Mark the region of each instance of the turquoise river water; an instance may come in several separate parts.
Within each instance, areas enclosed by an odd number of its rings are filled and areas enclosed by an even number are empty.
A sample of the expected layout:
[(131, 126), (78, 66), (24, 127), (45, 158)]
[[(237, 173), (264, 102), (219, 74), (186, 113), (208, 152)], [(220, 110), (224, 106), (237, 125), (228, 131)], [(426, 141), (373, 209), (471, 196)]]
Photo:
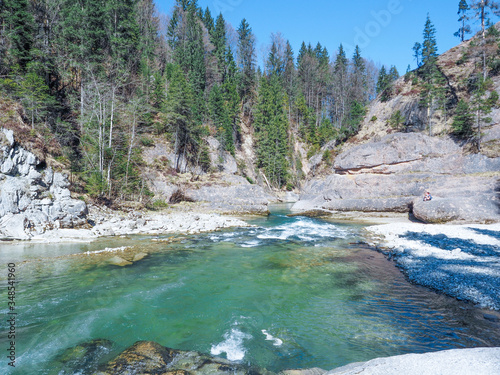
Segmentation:
[[(364, 361), (377, 357), (464, 347), (500, 346), (500, 335), (495, 324), (484, 319), (483, 312), (470, 305), (408, 283), (398, 269), (381, 254), (359, 243), (363, 238), (362, 226), (301, 217), (287, 217), (284, 208), (277, 208), (270, 217), (252, 219), (253, 228), (236, 229), (179, 238), (173, 242), (159, 242), (148, 236), (100, 240), (89, 244), (15, 244), (1, 245), (0, 258), (4, 268), (1, 274), (0, 312), (7, 317), (7, 263), (16, 263), (16, 368), (8, 367), (6, 355), (9, 347), (7, 318), (2, 319), (0, 326), (0, 370), (10, 374), (51, 374), (55, 357), (67, 348), (99, 337), (114, 341), (112, 356), (139, 340), (151, 340), (172, 348), (204, 352), (276, 371), (288, 368), (320, 367), (330, 369), (352, 362)], [(140, 247), (150, 254), (127, 268), (114, 266), (105, 262), (106, 253), (84, 254), (123, 245)]]

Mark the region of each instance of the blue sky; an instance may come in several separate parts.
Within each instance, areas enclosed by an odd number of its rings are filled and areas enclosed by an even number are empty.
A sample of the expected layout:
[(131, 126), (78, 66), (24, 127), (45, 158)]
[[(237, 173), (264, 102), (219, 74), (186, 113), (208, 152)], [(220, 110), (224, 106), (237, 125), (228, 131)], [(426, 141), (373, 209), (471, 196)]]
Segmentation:
[[(422, 42), (422, 35), (427, 13), (436, 27), (436, 36), (439, 52), (444, 52), (459, 43), (459, 39), (453, 35), (459, 28), (457, 11), (459, 0), (357, 0), (353, 1), (323, 0), (302, 1), (298, 0), (198, 0), (198, 5), (205, 9), (208, 5), (215, 19), (220, 11), (236, 30), (242, 19), (246, 17), (257, 39), (257, 50), (259, 54), (270, 42), (271, 33), (281, 32), (285, 39), (290, 40), (296, 56), (302, 42), (311, 43), (314, 47), (318, 41), (327, 48), (331, 56), (335, 54), (341, 42), (344, 46), (348, 56), (352, 56), (353, 48), (356, 44), (360, 45), (363, 56), (373, 60), (376, 64), (395, 65), (402, 75), (409, 64), (415, 69), (416, 63), (413, 58), (412, 48), (415, 42)], [(176, 0), (156, 0), (159, 10), (169, 14)], [(478, 30), (479, 23), (472, 22), (473, 30)], [(257, 62), (262, 63), (262, 55)]]

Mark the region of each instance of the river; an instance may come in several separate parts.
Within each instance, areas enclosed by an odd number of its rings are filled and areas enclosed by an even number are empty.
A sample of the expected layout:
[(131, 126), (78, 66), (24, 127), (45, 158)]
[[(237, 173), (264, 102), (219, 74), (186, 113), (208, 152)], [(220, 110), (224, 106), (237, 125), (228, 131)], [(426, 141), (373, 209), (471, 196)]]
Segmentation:
[[(204, 352), (278, 371), (283, 369), (318, 367), (330, 369), (352, 362), (364, 361), (377, 357), (479, 346), (500, 346), (500, 335), (495, 324), (484, 319), (482, 312), (471, 305), (409, 283), (398, 269), (381, 254), (363, 244), (362, 225), (341, 223), (302, 217), (286, 217), (287, 210), (279, 206), (270, 217), (250, 219), (254, 227), (190, 236), (180, 236), (173, 242), (151, 241), (161, 239), (145, 236), (105, 239), (85, 244), (17, 244), (1, 245), (0, 259), (4, 265), (0, 282), (6, 286), (7, 263), (16, 263), (16, 366), (11, 374), (51, 374), (54, 358), (67, 348), (97, 338), (109, 339), (115, 343), (111, 355), (115, 355), (138, 340), (151, 340), (172, 348)], [(103, 257), (86, 253), (117, 246), (136, 246), (150, 254), (131, 266), (117, 267), (102, 261)], [(8, 323), (4, 318), (0, 325), (0, 368), (7, 369)], [(7, 288), (2, 287), (0, 295), (2, 316), (7, 316)]]

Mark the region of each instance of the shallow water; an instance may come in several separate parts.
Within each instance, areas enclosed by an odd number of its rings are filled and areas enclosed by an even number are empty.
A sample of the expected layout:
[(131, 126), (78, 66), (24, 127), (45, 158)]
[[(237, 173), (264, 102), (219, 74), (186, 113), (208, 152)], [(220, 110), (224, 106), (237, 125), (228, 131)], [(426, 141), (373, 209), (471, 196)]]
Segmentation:
[[(98, 241), (92, 244), (46, 245), (27, 244), (2, 246), (0, 257), (3, 263), (16, 262), (18, 283), (16, 296), (17, 328), (16, 368), (13, 374), (50, 374), (54, 358), (67, 348), (92, 339), (105, 338), (115, 342), (112, 356), (139, 340), (151, 340), (175, 349), (196, 350), (263, 367), (276, 371), (288, 368), (320, 367), (330, 369), (352, 362), (369, 360), (376, 357), (463, 347), (500, 346), (498, 324), (483, 319), (482, 312), (470, 305), (410, 284), (393, 264), (378, 253), (358, 243), (362, 240), (360, 226), (335, 223), (303, 217), (288, 218), (285, 211), (276, 210), (270, 217), (254, 219), (256, 227), (185, 237), (174, 243), (152, 242), (149, 236)], [(75, 256), (71, 255), (124, 245), (140, 246), (151, 255), (125, 269), (110, 265), (93, 255)], [(7, 326), (4, 319), (0, 326), (0, 348), (7, 348)], [(3, 287), (0, 298), (7, 302), (7, 291)], [(2, 355), (0, 369), (8, 368)], [(7, 314), (5, 302), (0, 311)], [(1, 282), (6, 285), (4, 270)]]

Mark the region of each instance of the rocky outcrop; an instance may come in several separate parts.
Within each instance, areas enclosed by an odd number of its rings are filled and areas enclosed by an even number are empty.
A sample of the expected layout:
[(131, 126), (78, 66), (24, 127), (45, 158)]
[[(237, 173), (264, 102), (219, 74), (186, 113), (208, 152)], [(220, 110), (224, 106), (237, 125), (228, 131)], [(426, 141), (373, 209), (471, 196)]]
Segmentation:
[(434, 374), (449, 375), (467, 375), (471, 374), (494, 375), (499, 373), (500, 363), (500, 348), (475, 348), (473, 349), (457, 349), (441, 351), (433, 353), (413, 354), (409, 354), (384, 358), (379, 358), (363, 363), (355, 363), (330, 371), (325, 375), (352, 375), (356, 374), (369, 375), (376, 375), (380, 374), (389, 375), (398, 375), (402, 374), (409, 375)]
[[(425, 222), (443, 222), (452, 221), (475, 222), (487, 222), (500, 221), (500, 214), (497, 190), (500, 177), (500, 158), (489, 158), (481, 154), (464, 155), (462, 149), (448, 137), (432, 137), (419, 133), (397, 133), (384, 136), (379, 140), (351, 147), (336, 158), (333, 166), (335, 173), (323, 178), (313, 179), (307, 183), (299, 200), (292, 209), (299, 212), (317, 210), (379, 212), (409, 212), (413, 210), (417, 218)], [(423, 193), (428, 190), (435, 197), (432, 202), (422, 202)]]
[(0, 238), (29, 239), (32, 234), (42, 233), (46, 230), (54, 227), (63, 228), (72, 228), (86, 224), (87, 208), (85, 202), (71, 198), (68, 179), (60, 173), (54, 171), (39, 160), (35, 155), (16, 144), (12, 130), (2, 129), (0, 133)]
[(250, 184), (244, 177), (232, 175), (233, 176), (223, 175), (218, 184), (201, 186), (187, 190), (187, 195), (197, 201), (205, 204), (209, 209), (225, 213), (260, 214), (269, 214), (268, 203), (276, 199), (265, 192), (261, 186), (254, 184)]
[(243, 375), (250, 374), (254, 375), (265, 374), (269, 374), (268, 371), (232, 362), (221, 358), (217, 358), (196, 352), (188, 351), (180, 351), (164, 347), (154, 342), (144, 341), (140, 341), (124, 351), (114, 359), (100, 367), (94, 375), (144, 374), (192, 375), (213, 374), (220, 374)]
[[(106, 357), (112, 348), (112, 341), (98, 339), (91, 342), (78, 345), (65, 351), (54, 360), (51, 374), (73, 374), (77, 373), (99, 375), (143, 374), (186, 375), (224, 374), (239, 375), (273, 375), (273, 373), (264, 369), (230, 361), (193, 351), (184, 351), (172, 349), (150, 341), (139, 341), (108, 362), (98, 365)], [(278, 375), (321, 375), (382, 374), (386, 375), (439, 373), (445, 375), (462, 375), (474, 373), (485, 375), (498, 374), (498, 369), (500, 365), (500, 348), (474, 348), (446, 350), (432, 353), (410, 354), (374, 359), (367, 362), (352, 363), (332, 370), (328, 372), (319, 368), (292, 370), (281, 371)]]
[(168, 143), (158, 141), (154, 147), (145, 150), (143, 156), (148, 166), (142, 173), (148, 183), (150, 190), (154, 192), (156, 198), (163, 199), (168, 202), (173, 194), (178, 190), (182, 191), (185, 196), (197, 202), (203, 207), (220, 213), (255, 214), (268, 214), (268, 204), (276, 199), (265, 191), (260, 185), (250, 183), (246, 178), (236, 175), (238, 168), (236, 160), (229, 152), (219, 152), (219, 143), (214, 137), (207, 137), (211, 162), (211, 171), (207, 173), (190, 166), (182, 165), (180, 171), (186, 169), (187, 173), (177, 173), (173, 167), (176, 156), (171, 152)]

